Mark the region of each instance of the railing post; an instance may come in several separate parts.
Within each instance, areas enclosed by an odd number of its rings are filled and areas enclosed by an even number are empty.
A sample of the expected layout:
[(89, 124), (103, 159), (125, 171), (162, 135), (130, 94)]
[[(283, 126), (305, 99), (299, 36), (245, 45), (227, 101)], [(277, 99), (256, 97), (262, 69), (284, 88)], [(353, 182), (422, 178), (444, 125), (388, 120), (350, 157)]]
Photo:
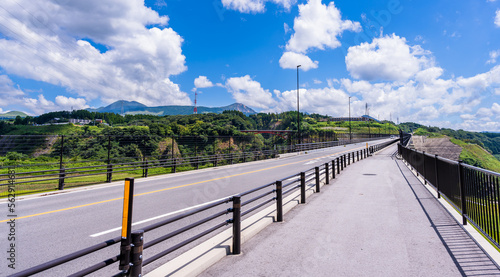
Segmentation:
[(438, 155), (435, 155), (435, 167), (436, 183), (437, 197), (438, 199), (441, 198), (439, 183), (439, 179), (438, 162)]
[(196, 159), (196, 168), (198, 171), (199, 167), (199, 157), (197, 154)]
[(425, 151), (423, 151), (422, 160), (423, 158), (422, 164), (423, 162), (423, 169), (422, 176), (424, 180), (424, 185), (427, 185), (426, 173), (425, 158)]
[(61, 169), (60, 167), (59, 174), (59, 179), (58, 190), (63, 190), (64, 188), (65, 182), (64, 184), (66, 174), (65, 173), (65, 169), (63, 166)]
[(463, 171), (463, 161), (459, 161), (459, 165), (458, 163), (459, 169), (459, 181), (460, 191), (461, 203), (462, 217), (463, 225), (467, 225), (467, 217), (466, 219), (467, 213), (466, 199), (465, 190), (465, 183)]
[(173, 164), (172, 173), (176, 173), (176, 170), (177, 160), (174, 156), (173, 160)]
[(130, 265), (129, 276), (134, 277), (138, 277), (142, 276), (142, 268), (143, 254), (144, 232), (143, 230), (138, 230), (133, 232), (132, 231), (131, 237), (132, 241), (131, 250), (131, 258)]
[(319, 167), (315, 167), (315, 178), (316, 188), (316, 192), (320, 193), (320, 180)]
[(347, 167), (347, 161), (346, 154), (343, 155), (344, 163), (343, 169)]
[(329, 183), (330, 178), (329, 169), (329, 163), (325, 163), (325, 174), (326, 178), (325, 181), (326, 179), (325, 183), (328, 185), (330, 182)]
[(306, 203), (306, 199), (305, 194), (306, 194), (305, 183), (305, 172), (301, 172), (300, 174), (301, 190), (301, 202), (302, 204)]
[(149, 167), (148, 160), (149, 159), (145, 158), (145, 162), (144, 177), (146, 177), (147, 179), (148, 175), (148, 169)]
[(282, 185), (282, 181), (276, 181), (276, 203), (277, 207), (276, 208), (277, 212), (277, 216), (276, 221), (278, 222), (282, 222), (283, 220), (283, 210)]
[(332, 167), (332, 179), (335, 179), (336, 178), (335, 173), (335, 160), (333, 160), (331, 161)]
[(128, 270), (130, 267), (131, 240), (131, 226), (132, 222), (133, 200), (134, 182), (134, 178), (125, 178), (124, 196), (122, 218), (122, 227), (121, 238), (120, 253), (119, 270)]
[(232, 200), (233, 204), (233, 217), (232, 221), (233, 227), (233, 240), (232, 244), (233, 248), (232, 254), (237, 255), (241, 253), (241, 196), (237, 195), (239, 196), (234, 196)]
[(340, 174), (340, 159), (338, 156), (336, 159), (337, 170), (337, 174)]
[(110, 183), (111, 181), (112, 183), (112, 176), (113, 166), (112, 164), (108, 164), (107, 167), (107, 175), (106, 182)]
[(348, 153), (347, 156), (347, 165), (350, 165), (351, 163), (351, 153)]
[(357, 159), (358, 162), (360, 159), (359, 151), (360, 150), (356, 151)]

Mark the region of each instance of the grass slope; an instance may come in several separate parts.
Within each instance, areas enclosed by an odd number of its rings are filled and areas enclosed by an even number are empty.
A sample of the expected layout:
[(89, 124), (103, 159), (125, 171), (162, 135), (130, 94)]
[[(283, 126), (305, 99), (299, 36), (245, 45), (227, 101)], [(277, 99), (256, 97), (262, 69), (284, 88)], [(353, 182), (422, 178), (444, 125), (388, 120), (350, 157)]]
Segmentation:
[(475, 144), (469, 144), (457, 139), (451, 139), (451, 142), (456, 144), (462, 147), (462, 152), (460, 155), (460, 159), (466, 163), (474, 166), (483, 168), (491, 171), (500, 172), (500, 161), (492, 155), (479, 146)]

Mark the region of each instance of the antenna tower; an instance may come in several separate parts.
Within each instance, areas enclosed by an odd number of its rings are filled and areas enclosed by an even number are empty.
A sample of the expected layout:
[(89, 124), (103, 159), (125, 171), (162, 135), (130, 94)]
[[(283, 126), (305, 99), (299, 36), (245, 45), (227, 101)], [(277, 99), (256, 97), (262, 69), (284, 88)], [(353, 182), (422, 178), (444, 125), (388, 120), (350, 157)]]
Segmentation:
[(195, 92), (195, 96), (194, 107), (194, 114), (197, 114), (197, 92)]

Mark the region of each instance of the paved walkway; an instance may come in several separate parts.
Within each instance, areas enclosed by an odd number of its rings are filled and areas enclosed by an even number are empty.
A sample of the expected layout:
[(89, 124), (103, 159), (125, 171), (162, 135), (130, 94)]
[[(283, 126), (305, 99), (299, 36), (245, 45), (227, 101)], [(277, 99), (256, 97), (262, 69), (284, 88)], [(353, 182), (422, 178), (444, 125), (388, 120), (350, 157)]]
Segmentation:
[(298, 206), (284, 216), (284, 223), (274, 223), (242, 246), (242, 254), (237, 256), (227, 256), (199, 276), (441, 276), (500, 276), (500, 271), (452, 217), (403, 164), (392, 155), (397, 149), (393, 146), (372, 157), (347, 167), (331, 184), (309, 198), (307, 204)]

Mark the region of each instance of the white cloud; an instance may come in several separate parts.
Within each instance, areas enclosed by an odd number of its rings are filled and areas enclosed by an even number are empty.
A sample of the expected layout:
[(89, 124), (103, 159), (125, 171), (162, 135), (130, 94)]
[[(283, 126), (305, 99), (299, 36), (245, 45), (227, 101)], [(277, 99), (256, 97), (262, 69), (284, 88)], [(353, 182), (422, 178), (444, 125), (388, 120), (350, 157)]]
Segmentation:
[(301, 65), (300, 69), (304, 71), (309, 71), (307, 70), (318, 68), (318, 61), (312, 61), (308, 56), (301, 54), (293, 52), (285, 52), (282, 56), (279, 61), (280, 66), (285, 69), (296, 69), (297, 65)]
[(495, 64), (497, 62), (497, 58), (500, 57), (500, 49), (495, 51), (490, 51), (489, 54), (490, 59), (485, 63), (489, 64)]
[(328, 6), (321, 3), (321, 0), (309, 0), (307, 4), (299, 5), (299, 16), (295, 18), (293, 27), (294, 33), (286, 45), (286, 50), (300, 53), (304, 53), (313, 48), (323, 50), (326, 48), (334, 49), (340, 46), (341, 44), (338, 38), (343, 32), (349, 30), (359, 32), (362, 26), (357, 22), (353, 22), (349, 20), (342, 20), (340, 12), (335, 6), (333, 1), (328, 4)]
[(297, 0), (222, 0), (223, 7), (227, 9), (237, 10), (242, 13), (261, 13), (265, 12), (265, 2), (272, 2), (282, 7), (286, 10), (290, 10), (291, 6), (295, 4)]
[(316, 84), (322, 84), (322, 81), (317, 79), (313, 79), (313, 83)]
[[(294, 32), (286, 45), (286, 51), (280, 59), (280, 66), (283, 68), (295, 68), (297, 64), (292, 64), (298, 59), (302, 60), (305, 65), (303, 70), (307, 70), (313, 68), (317, 68), (317, 61), (313, 62), (306, 54), (309, 50), (313, 49), (324, 50), (328, 48), (334, 49), (342, 45), (338, 38), (343, 32), (348, 30), (357, 32), (361, 31), (361, 25), (357, 22), (353, 22), (349, 20), (342, 20), (340, 12), (335, 6), (333, 1), (326, 5), (322, 4), (320, 0), (310, 0), (305, 4), (299, 5), (299, 16), (294, 19), (294, 24), (293, 28)], [(286, 31), (288, 26), (284, 26)]]
[(196, 88), (207, 88), (212, 87), (215, 85), (205, 76), (200, 76), (194, 80), (194, 84)]
[(345, 59), (347, 68), (351, 76), (357, 79), (370, 80), (387, 80), (391, 81), (400, 80), (406, 80), (412, 77), (421, 70), (430, 67), (433, 62), (426, 57), (430, 53), (425, 51), (418, 45), (410, 47), (406, 42), (407, 39), (394, 35), (375, 38), (372, 43), (362, 43), (361, 45), (350, 47)]
[[(347, 110), (346, 106), (348, 102), (348, 95), (343, 90), (327, 87), (328, 88), (316, 89), (305, 89), (301, 88), (299, 91), (300, 103), (300, 111), (305, 112), (325, 114), (336, 116), (345, 116), (348, 111)], [(289, 90), (291, 91), (275, 92), (278, 99), (278, 103), (274, 110), (281, 111), (296, 110), (297, 104), (297, 90)]]
[(495, 25), (498, 27), (500, 27), (500, 10), (497, 10), (496, 13), (495, 21)]
[[(105, 103), (122, 99), (140, 101), (147, 105), (190, 104), (189, 96), (170, 80), (170, 76), (180, 74), (186, 70), (185, 59), (181, 47), (183, 40), (173, 29), (165, 27), (168, 23), (168, 18), (144, 6), (144, 2), (139, 0), (108, 0), (105, 6), (99, 0), (79, 1), (63, 1), (41, 0), (36, 3), (26, 0), (6, 1), (0, 11), (0, 32), (7, 37), (0, 40), (0, 66), (8, 73), (60, 86), (88, 100), (99, 98)], [(102, 45), (105, 49), (98, 49), (92, 45)], [(145, 27), (152, 25), (158, 26), (153, 28)]]
[(259, 82), (255, 81), (248, 75), (245, 76), (229, 78), (226, 82), (226, 87), (233, 97), (237, 102), (256, 108), (267, 109), (276, 104), (269, 90), (264, 90)]

